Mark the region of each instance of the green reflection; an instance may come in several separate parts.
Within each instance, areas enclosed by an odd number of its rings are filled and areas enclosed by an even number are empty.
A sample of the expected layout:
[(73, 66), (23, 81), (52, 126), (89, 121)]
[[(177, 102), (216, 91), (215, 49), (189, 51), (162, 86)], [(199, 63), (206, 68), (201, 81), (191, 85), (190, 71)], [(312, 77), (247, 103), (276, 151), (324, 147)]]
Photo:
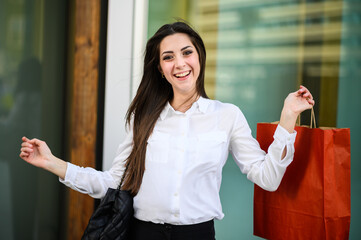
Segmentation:
[(350, 239), (355, 240), (360, 238), (361, 234), (360, 222), (361, 222), (361, 173), (361, 150), (360, 146), (361, 140), (361, 126), (360, 122), (361, 116), (361, 96), (359, 92), (361, 88), (361, 72), (360, 68), (361, 64), (361, 31), (360, 27), (361, 21), (361, 1), (344, 0), (348, 7), (343, 9), (342, 26), (342, 32), (341, 51), (338, 96), (338, 100), (337, 127), (346, 127), (351, 129), (351, 216)]
[(29, 165), (19, 158), (21, 137), (24, 136), (48, 139), (56, 154), (62, 155), (63, 107), (63, 99), (65, 28), (65, 2), (54, 1), (22, 0), (0, 0), (0, 134), (1, 138), (0, 151), (0, 239), (16, 240), (29, 239), (58, 239), (60, 235), (59, 222), (60, 218), (59, 185), (57, 179), (50, 175)]
[[(361, 118), (361, 95), (357, 92), (361, 87), (360, 77), (361, 53), (361, 4), (359, 0), (327, 1), (249, 1), (227, 0), (167, 1), (153, 0), (149, 2), (149, 21), (148, 36), (152, 35), (157, 28), (165, 23), (172, 22), (174, 15), (187, 19), (199, 29), (207, 47), (207, 59), (213, 62), (207, 68), (215, 68), (215, 76), (206, 72), (206, 84), (215, 84), (215, 99), (236, 104), (244, 113), (255, 136), (257, 122), (269, 122), (279, 120), (280, 114), (284, 99), (289, 92), (296, 90), (301, 83), (310, 88), (316, 100), (315, 107), (318, 123), (327, 126), (351, 128), (351, 220), (350, 239), (358, 239), (361, 235), (361, 230), (358, 226), (361, 221), (361, 174), (361, 151), (358, 146), (361, 141), (361, 128), (359, 122)], [(253, 235), (253, 184), (249, 182), (230, 158), (224, 168), (221, 192), (222, 204), (226, 217), (221, 221), (216, 221), (216, 229), (217, 239), (259, 239)], [(308, 123), (309, 115), (305, 114), (302, 118), (302, 123)], [(180, 1), (185, 7), (179, 8)], [(215, 81), (209, 81), (214, 77)]]
[[(230, 1), (219, 1), (219, 13), (216, 84), (216, 98), (222, 101), (236, 104), (244, 113), (255, 137), (257, 122), (270, 122), (279, 120), (283, 102), (289, 92), (295, 91), (298, 80), (298, 64), (297, 59), (298, 38), (285, 39), (281, 36), (277, 36), (276, 32), (282, 32), (283, 23), (279, 21), (270, 22), (264, 19), (264, 9), (276, 6), (281, 10), (284, 5), (280, 3), (271, 5), (248, 2)], [(217, 239), (252, 239), (257, 237), (253, 236), (253, 183), (247, 180), (230, 157), (223, 171), (221, 195), (225, 218), (217, 224)], [(287, 28), (296, 28), (298, 23), (291, 19), (287, 24)]]

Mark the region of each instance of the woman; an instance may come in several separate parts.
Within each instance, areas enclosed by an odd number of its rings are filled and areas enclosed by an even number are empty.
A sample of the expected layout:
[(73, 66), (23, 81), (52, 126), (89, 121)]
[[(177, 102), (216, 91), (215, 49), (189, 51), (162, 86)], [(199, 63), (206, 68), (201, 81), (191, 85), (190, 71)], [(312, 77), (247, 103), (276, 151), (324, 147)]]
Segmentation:
[(25, 161), (54, 173), (59, 177), (61, 182), (73, 189), (96, 198), (102, 198), (109, 187), (116, 188), (127, 165), (127, 170), (122, 188), (130, 191), (134, 196), (134, 223), (132, 227), (132, 239), (215, 239), (213, 219), (222, 219), (223, 215), (219, 195), (222, 170), (230, 150), (239, 168), (252, 181), (266, 190), (275, 191), (279, 185), (286, 169), (293, 159), (295, 133), (294, 128), (297, 116), (304, 110), (312, 108), (314, 102), (309, 91), (302, 85), (298, 91), (289, 94), (285, 100), (279, 124), (274, 136), (274, 140), (267, 154), (261, 150), (256, 140), (252, 137), (250, 129), (243, 114), (236, 106), (208, 99), (204, 89), (204, 77), (206, 53), (204, 45), (199, 35), (184, 22), (163, 25), (147, 43), (144, 64), (144, 74), (136, 95), (127, 112), (128, 133), (126, 139), (119, 147), (117, 155), (110, 170), (102, 172), (89, 168), (82, 168), (54, 157), (45, 142), (35, 139), (30, 140), (24, 137), (20, 155)]

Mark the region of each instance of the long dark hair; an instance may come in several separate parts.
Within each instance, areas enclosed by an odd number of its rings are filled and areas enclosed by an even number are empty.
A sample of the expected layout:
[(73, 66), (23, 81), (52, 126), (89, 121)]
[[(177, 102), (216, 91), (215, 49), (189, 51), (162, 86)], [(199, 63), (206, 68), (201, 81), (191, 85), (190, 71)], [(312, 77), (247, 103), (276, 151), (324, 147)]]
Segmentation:
[(199, 55), (200, 71), (196, 84), (196, 94), (203, 97), (208, 98), (204, 88), (204, 77), (206, 58), (206, 52), (204, 44), (199, 34), (195, 31), (187, 24), (183, 22), (175, 22), (175, 23), (163, 25), (147, 42), (145, 53), (143, 76), (135, 97), (132, 102), (127, 112), (126, 121), (128, 125), (133, 127), (133, 148), (125, 164), (126, 170), (122, 189), (130, 191), (133, 196), (137, 194), (141, 185), (142, 180), (145, 169), (145, 160), (147, 145), (147, 141), (153, 130), (156, 122), (168, 101), (171, 101), (173, 97), (173, 91), (172, 87), (164, 77), (163, 79), (159, 70), (160, 60), (160, 44), (163, 39), (168, 36), (177, 33), (183, 33), (188, 35), (192, 43), (195, 47)]

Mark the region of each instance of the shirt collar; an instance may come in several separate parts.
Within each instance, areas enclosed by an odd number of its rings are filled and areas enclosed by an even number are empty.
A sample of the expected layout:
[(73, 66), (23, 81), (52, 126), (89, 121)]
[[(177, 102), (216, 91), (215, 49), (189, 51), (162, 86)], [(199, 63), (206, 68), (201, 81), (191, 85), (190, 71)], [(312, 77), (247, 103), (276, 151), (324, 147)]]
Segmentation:
[(170, 108), (171, 108), (171, 106), (169, 102), (168, 101), (165, 107), (161, 113), (160, 114), (160, 119), (163, 120), (164, 120), (168, 113)]
[(208, 99), (202, 98), (204, 97), (200, 97), (196, 102), (196, 104), (197, 104), (200, 111), (200, 112), (205, 113), (206, 113), (207, 110), (210, 103), (210, 100)]
[[(202, 97), (198, 97), (200, 98), (194, 103), (198, 108), (200, 112), (205, 113), (206, 113), (208, 107), (210, 102), (209, 103), (209, 99), (206, 99)], [(160, 115), (160, 119), (163, 120), (165, 119), (168, 114), (169, 110), (173, 109), (172, 108), (172, 107), (168, 101), (165, 107), (161, 113)]]

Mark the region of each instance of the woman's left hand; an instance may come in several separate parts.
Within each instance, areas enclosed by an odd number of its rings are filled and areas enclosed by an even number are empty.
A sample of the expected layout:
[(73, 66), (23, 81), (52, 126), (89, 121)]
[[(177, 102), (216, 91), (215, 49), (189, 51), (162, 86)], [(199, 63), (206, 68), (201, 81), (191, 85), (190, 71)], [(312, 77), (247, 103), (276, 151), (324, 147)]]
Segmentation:
[(288, 95), (284, 102), (284, 111), (288, 111), (291, 115), (293, 113), (297, 116), (304, 111), (313, 107), (315, 103), (313, 99), (312, 95), (309, 90), (305, 87), (301, 85), (299, 90)]
[(291, 133), (293, 132), (296, 120), (299, 114), (308, 109), (310, 109), (314, 106), (315, 102), (312, 95), (309, 90), (305, 87), (301, 85), (299, 90), (295, 92), (289, 94), (285, 100), (284, 103), (283, 109), (281, 114), (280, 125), (290, 132)]

